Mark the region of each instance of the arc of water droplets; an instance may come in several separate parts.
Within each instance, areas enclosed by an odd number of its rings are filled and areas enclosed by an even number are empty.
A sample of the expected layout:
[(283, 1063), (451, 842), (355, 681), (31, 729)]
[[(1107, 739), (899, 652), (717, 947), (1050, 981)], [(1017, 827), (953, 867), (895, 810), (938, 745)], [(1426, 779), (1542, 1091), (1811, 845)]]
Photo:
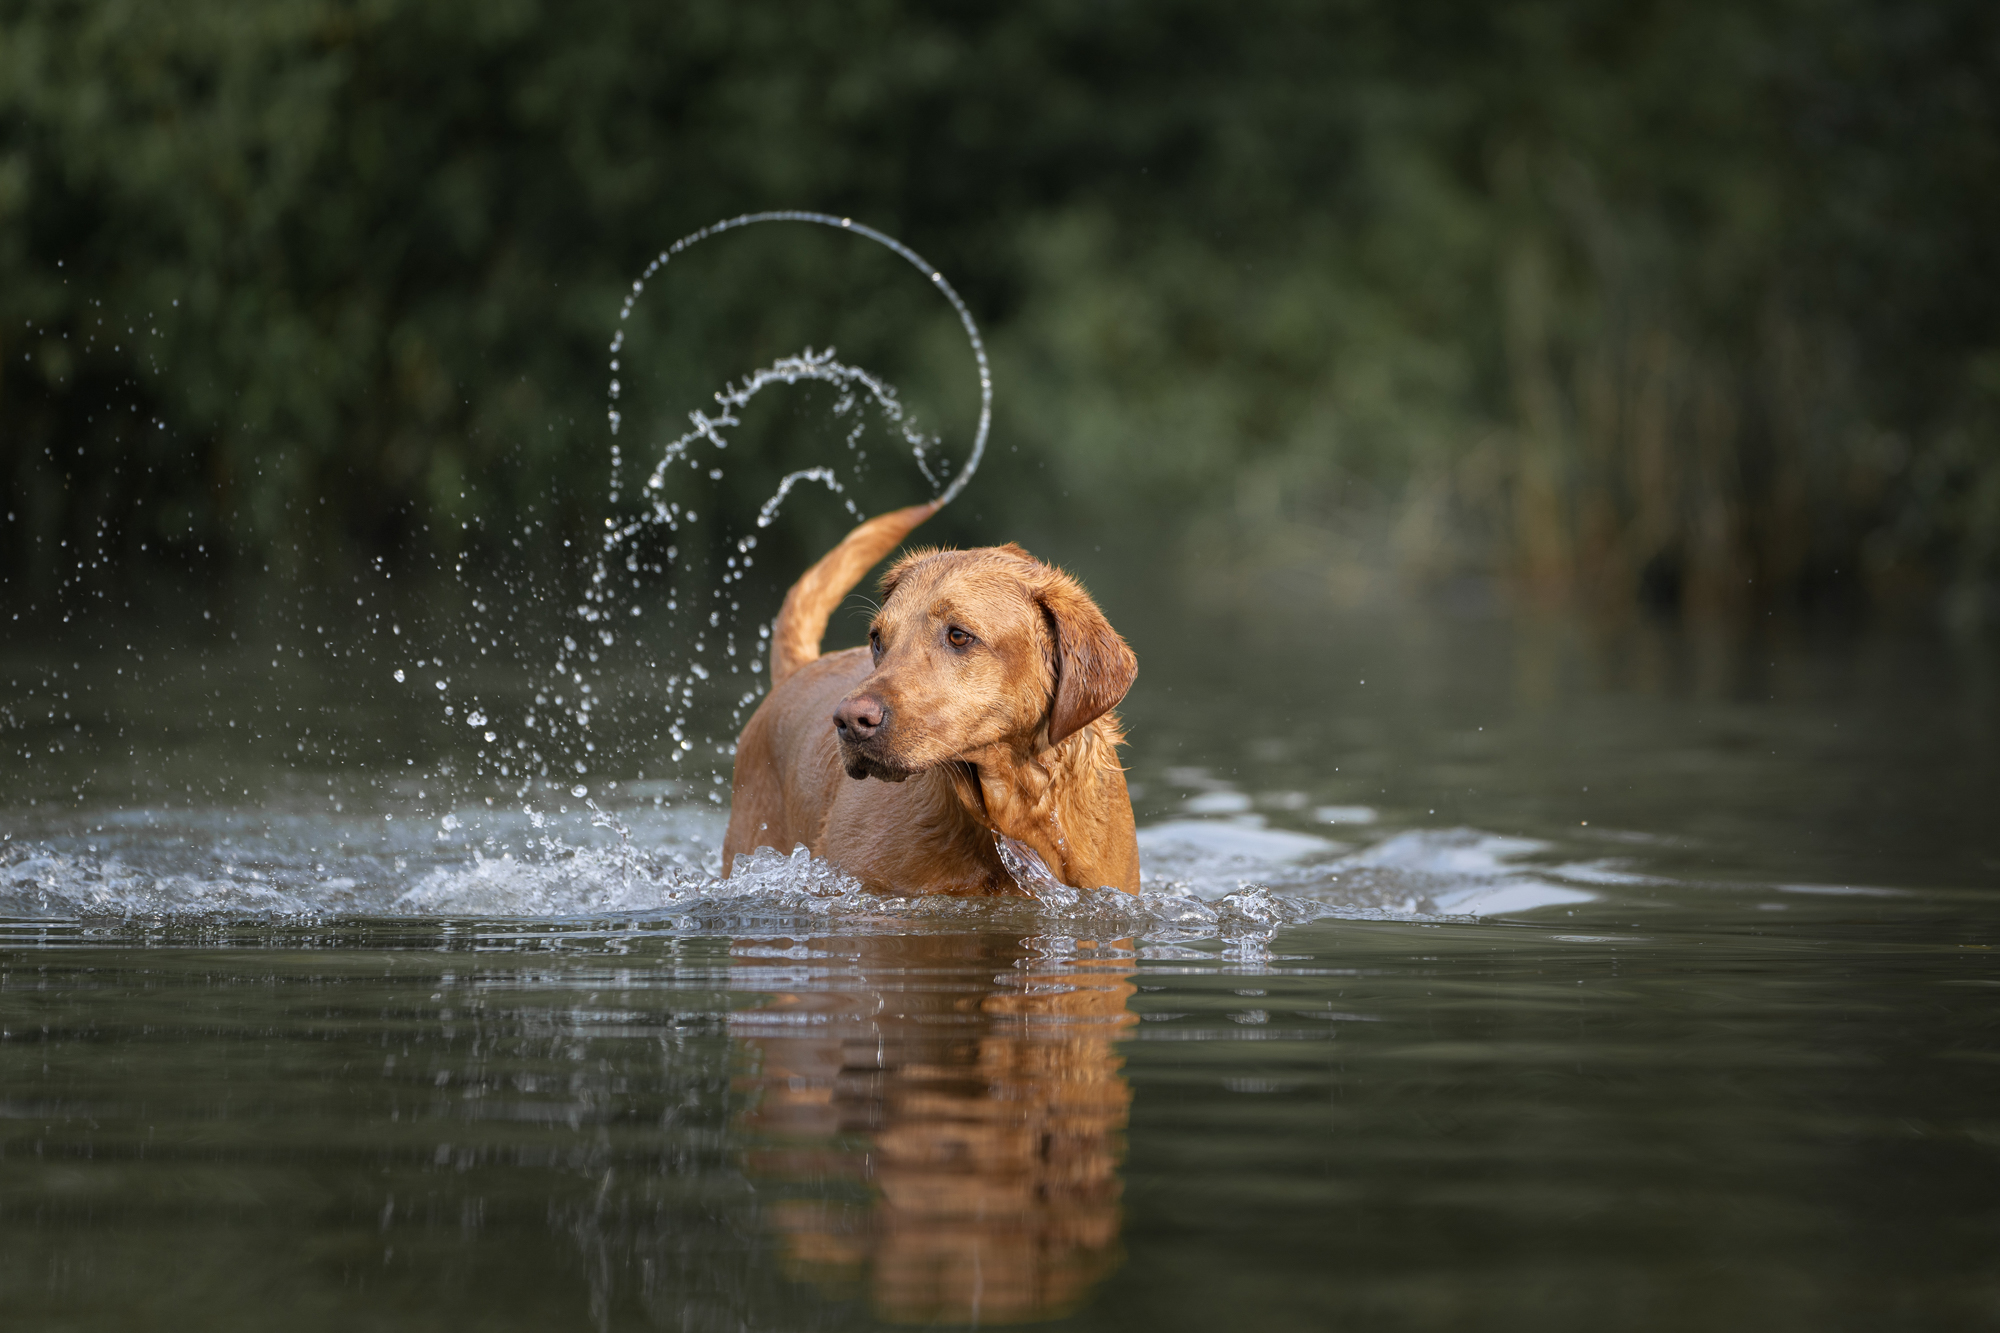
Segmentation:
[[(979, 466), (991, 427), (992, 385), (990, 366), (981, 336), (965, 302), (939, 270), (899, 240), (849, 218), (809, 211), (787, 210), (746, 214), (714, 223), (675, 241), (649, 264), (626, 297), (619, 316), (621, 324), (628, 319), (649, 280), (681, 252), (714, 235), (752, 225), (771, 222), (805, 222), (857, 234), (888, 248), (927, 276), (955, 310), (967, 336), (977, 364), (981, 396), (980, 415), (968, 461), (937, 498), (940, 507), (958, 496)], [(616, 406), (620, 387), (616, 378), (617, 358), (623, 346), (625, 331), (621, 326), (611, 344), (613, 377), (610, 383), (608, 417), (611, 433), (617, 435), (622, 418)], [(869, 387), (879, 393), (879, 386), (870, 378)]]
[[(698, 410), (689, 413), (693, 427), (667, 444), (644, 487), (652, 493), (653, 519), (677, 530), (674, 507), (662, 497), (669, 467), (687, 458), (695, 444), (706, 441), (720, 451), (729, 447), (723, 428), (742, 424), (735, 413), (771, 384), (795, 384), (803, 380), (832, 384), (842, 393), (832, 410), (837, 417), (855, 411), (859, 392), (865, 392), (887, 419), (897, 425), (922, 474), (935, 487), (939, 482), (924, 451), (935, 440), (914, 429), (906, 419), (894, 387), (863, 369), (842, 364), (828, 351), (818, 353), (809, 348), (801, 355), (783, 358), (752, 373), (740, 386), (732, 382), (714, 395), (722, 410), (714, 417)], [(789, 473), (758, 512), (757, 527), (769, 527), (784, 499), (799, 481), (816, 480), (837, 494), (844, 490), (832, 468), (811, 467)], [(644, 518), (610, 529), (603, 541), (607, 553), (644, 527)], [(865, 418), (858, 418), (847, 439), (851, 448), (865, 429)], [(619, 487), (616, 474), (623, 462), (614, 446), (614, 477), (612, 499), (616, 501)], [(857, 522), (867, 518), (849, 499), (845, 505)], [(601, 564), (594, 582), (602, 584), (605, 572)]]
[[(963, 299), (937, 269), (899, 240), (850, 219), (801, 210), (744, 214), (718, 222), (674, 242), (649, 263), (621, 304), (620, 325), (611, 343), (608, 419), (612, 435), (612, 502), (619, 498), (624, 457), (616, 439), (621, 427), (619, 361), (626, 339), (626, 324), (648, 284), (676, 255), (718, 233), (766, 222), (806, 222), (860, 235), (891, 250), (925, 275), (955, 309), (975, 357), (980, 383), (980, 412), (970, 454), (954, 477), (948, 459), (927, 457), (927, 448), (936, 443), (908, 422), (894, 386), (861, 368), (841, 364), (830, 349), (781, 358), (714, 394), (719, 411), (690, 411), (691, 428), (666, 445), (644, 486), (651, 513), (622, 523), (609, 516), (585, 600), (575, 611), (588, 630), (583, 645), (564, 635), (550, 677), (536, 695), (536, 710), (546, 708), (547, 740), (558, 742), (558, 731), (569, 731), (587, 752), (592, 713), (606, 702), (580, 677), (578, 657), (598, 660), (590, 639), (611, 646), (612, 556), (651, 522), (676, 532), (696, 515), (665, 497), (667, 471), (677, 462), (695, 463), (693, 452), (700, 443), (726, 450), (726, 428), (741, 425), (737, 412), (762, 390), (775, 384), (824, 383), (837, 390), (834, 414), (842, 417), (868, 401), (900, 432), (923, 476), (937, 492), (939, 506), (956, 498), (978, 468), (991, 429), (992, 375), (983, 341)], [(709, 682), (712, 673), (697, 660), (689, 660), (684, 672), (669, 673), (662, 682), (672, 706), (668, 718), (669, 752), (676, 765), (694, 746), (686, 732), (695, 682)], [(817, 482), (838, 495), (856, 521), (863, 518), (832, 467), (814, 466), (789, 473), (757, 513), (757, 528), (769, 527), (786, 497), (799, 482)], [(702, 654), (709, 634), (720, 630), (726, 655), (738, 656), (734, 630), (720, 624), (720, 605), (709, 614), (705, 628), (696, 620), (691, 652)], [(745, 577), (758, 539), (750, 533), (739, 539), (721, 577), (724, 587)], [(521, 768), (525, 796), (527, 775), (538, 767), (547, 777), (549, 762), (535, 750)], [(762, 693), (755, 684), (734, 703), (732, 722)], [(853, 448), (866, 426), (859, 412), (847, 442)], [(501, 772), (506, 775), (521, 758), (502, 751)], [(563, 693), (565, 676), (582, 691), (572, 703)], [(585, 760), (572, 754), (569, 765), (580, 778), (587, 770)], [(762, 626), (754, 652), (760, 653), (771, 629)], [(637, 572), (633, 558), (626, 560), (627, 572)], [(582, 796), (586, 789), (579, 783), (571, 794)], [(680, 609), (669, 596), (668, 611)]]

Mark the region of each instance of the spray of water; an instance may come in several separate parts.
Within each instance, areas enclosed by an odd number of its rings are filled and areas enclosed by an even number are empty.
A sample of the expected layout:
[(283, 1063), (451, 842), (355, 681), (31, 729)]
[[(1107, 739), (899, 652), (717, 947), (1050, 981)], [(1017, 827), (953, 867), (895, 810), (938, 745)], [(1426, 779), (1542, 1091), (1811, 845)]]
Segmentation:
[(800, 222), (829, 227), (862, 236), (889, 249), (924, 274), (953, 307), (966, 334), (977, 365), (981, 399), (979, 418), (967, 463), (936, 498), (941, 506), (955, 499), (980, 465), (990, 429), (993, 391), (990, 366), (982, 339), (966, 304), (942, 273), (908, 246), (890, 236), (847, 218), (807, 211), (774, 211), (742, 215), (724, 220), (679, 239), (653, 259), (626, 298), (619, 316), (621, 325), (611, 344), (609, 426), (615, 438), (622, 421), (617, 406), (621, 388), (617, 376), (627, 323), (648, 282), (677, 255), (704, 240), (728, 231), (770, 222)]
[[(650, 763), (654, 781), (673, 773), (683, 798), (707, 776), (705, 799), (719, 806), (735, 735), (760, 696), (770, 626), (743, 627), (742, 585), (755, 564), (759, 539), (801, 485), (830, 492), (856, 523), (867, 516), (853, 498), (867, 467), (871, 430), (905, 451), (940, 505), (958, 497), (977, 469), (991, 428), (992, 380), (983, 340), (966, 304), (942, 273), (899, 240), (846, 218), (791, 211), (744, 215), (719, 222), (672, 243), (650, 262), (625, 297), (609, 347), (607, 422), (611, 436), (610, 514), (595, 545), (581, 599), (568, 612), (572, 622), (537, 673), (532, 706), (516, 719), (501, 719), (499, 705), (440, 697), (439, 705), (479, 732), (488, 746), (477, 757), (478, 776), (506, 783), (516, 801), (529, 801), (537, 785), (582, 801), (602, 792), (600, 740), (610, 733), (643, 778)], [(921, 272), (956, 312), (976, 363), (980, 394), (978, 422), (961, 464), (906, 409), (896, 387), (878, 373), (841, 361), (833, 348), (807, 348), (749, 372), (712, 393), (713, 406), (688, 412), (686, 430), (639, 448), (651, 456), (643, 472), (629, 475), (630, 427), (623, 404), (631, 318), (651, 284), (676, 257), (706, 239), (745, 227), (780, 222), (812, 224), (851, 233), (887, 248)], [(697, 496), (723, 478), (725, 455), (753, 400), (773, 389), (819, 386), (845, 448), (782, 476), (771, 495), (749, 515), (709, 512), (705, 542), (693, 530), (704, 518)], [(701, 578), (697, 549), (720, 554), (719, 565)], [(651, 755), (631, 752), (635, 732)]]

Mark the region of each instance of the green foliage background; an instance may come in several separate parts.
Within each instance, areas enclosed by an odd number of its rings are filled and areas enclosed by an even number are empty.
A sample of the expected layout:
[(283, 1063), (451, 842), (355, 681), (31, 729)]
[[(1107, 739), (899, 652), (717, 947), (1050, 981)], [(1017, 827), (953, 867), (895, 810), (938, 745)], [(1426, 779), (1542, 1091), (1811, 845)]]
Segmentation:
[[(0, 561), (15, 596), (193, 562), (359, 561), (478, 543), (527, 515), (575, 531), (602, 507), (604, 348), (628, 283), (665, 241), (729, 213), (788, 206), (848, 214), (906, 239), (953, 277), (992, 336), (1001, 401), (996, 446), (1035, 462), (981, 478), (978, 541), (1087, 521), (1241, 562), (1390, 566), (1423, 579), (1495, 574), (1530, 595), (1735, 615), (1775, 602), (1912, 601), (1972, 622), (1995, 614), (2000, 555), (2000, 9), (1966, 0), (1578, 0), (940, 4), (386, 0), (0, 0)], [(763, 339), (789, 300), (845, 301), (863, 340), (917, 322), (916, 385), (959, 375), (940, 314), (818, 278), (812, 249), (791, 269), (764, 256), (708, 259), (676, 299), (683, 348)]]

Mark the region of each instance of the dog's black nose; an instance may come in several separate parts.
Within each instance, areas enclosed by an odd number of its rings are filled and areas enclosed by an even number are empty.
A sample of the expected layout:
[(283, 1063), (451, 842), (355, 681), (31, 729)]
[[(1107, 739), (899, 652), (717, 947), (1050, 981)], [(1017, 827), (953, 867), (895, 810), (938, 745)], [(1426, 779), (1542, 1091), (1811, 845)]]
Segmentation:
[(887, 711), (879, 701), (869, 696), (863, 695), (845, 699), (836, 710), (833, 719), (837, 731), (843, 739), (859, 742), (869, 739), (878, 732), (886, 720)]

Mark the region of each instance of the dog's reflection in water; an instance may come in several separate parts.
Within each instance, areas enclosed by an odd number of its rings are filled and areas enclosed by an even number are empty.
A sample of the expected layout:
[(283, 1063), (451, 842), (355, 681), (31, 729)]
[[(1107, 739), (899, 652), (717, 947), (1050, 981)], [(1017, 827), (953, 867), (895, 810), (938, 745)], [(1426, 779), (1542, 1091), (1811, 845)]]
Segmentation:
[(1132, 1023), (1129, 944), (988, 934), (740, 942), (734, 947), (733, 985), (766, 993), (771, 1000), (730, 1020), (748, 1055), (750, 1174), (764, 1191), (784, 1197), (769, 1210), (793, 1274), (828, 1288), (864, 1293), (879, 1315), (896, 1322), (996, 1323), (1054, 1317), (1075, 1308), (1119, 1259), (1119, 1164), (1131, 1098), (1114, 1045)]

